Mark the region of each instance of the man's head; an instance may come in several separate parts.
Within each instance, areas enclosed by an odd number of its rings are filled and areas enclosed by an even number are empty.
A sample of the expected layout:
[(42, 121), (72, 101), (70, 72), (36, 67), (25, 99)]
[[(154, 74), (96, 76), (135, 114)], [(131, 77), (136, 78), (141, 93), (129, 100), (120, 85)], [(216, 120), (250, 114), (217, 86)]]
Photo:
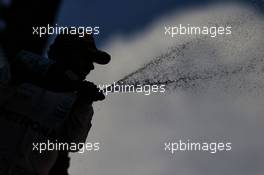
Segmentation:
[(75, 35), (67, 34), (69, 35), (62, 34), (58, 36), (57, 37), (54, 42), (50, 47), (48, 54), (49, 58), (50, 58), (58, 62), (59, 62), (73, 71), (79, 78), (84, 80), (85, 78), (94, 67), (93, 63), (102, 64), (107, 64), (110, 60), (111, 59), (110, 55), (105, 52), (101, 51), (96, 48), (95, 42), (93, 36), (87, 34), (83, 37), (79, 37), (79, 35)]

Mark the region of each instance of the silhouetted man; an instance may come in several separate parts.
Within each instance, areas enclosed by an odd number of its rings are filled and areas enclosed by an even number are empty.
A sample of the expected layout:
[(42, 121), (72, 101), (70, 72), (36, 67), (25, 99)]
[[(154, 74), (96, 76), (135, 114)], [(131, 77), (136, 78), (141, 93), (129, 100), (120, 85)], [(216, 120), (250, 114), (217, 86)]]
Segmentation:
[[(87, 75), (90, 71), (94, 69), (93, 62), (100, 64), (105, 64), (110, 61), (110, 57), (104, 53), (97, 50), (95, 44), (94, 40), (91, 35), (86, 35), (85, 38), (80, 39), (73, 36), (60, 35), (62, 36), (57, 37), (55, 41), (51, 46), (48, 53), (49, 58), (54, 60), (62, 65), (64, 65), (74, 71), (74, 72), (80, 79), (84, 80)], [(70, 160), (69, 155), (67, 151), (59, 151), (58, 157), (56, 162), (48, 175), (58, 175), (56, 174), (64, 175), (68, 175), (68, 169), (70, 165)], [(92, 57), (92, 59), (87, 60), (87, 57)], [(100, 54), (101, 57), (107, 59), (100, 59)], [(88, 91), (83, 93), (90, 93)], [(79, 60), (77, 63), (76, 59)], [(95, 55), (98, 54), (98, 56)]]
[(0, 175), (14, 174), (18, 175), (22, 174), (29, 175), (48, 175), (50, 170), (53, 166), (60, 155), (67, 156), (67, 152), (76, 152), (78, 149), (65, 150), (60, 153), (56, 149), (50, 150), (45, 149), (40, 153), (40, 144), (51, 142), (73, 144), (84, 143), (90, 130), (93, 113), (92, 103), (99, 100), (103, 100), (104, 96), (94, 84), (85, 80), (86, 75), (94, 68), (93, 63), (106, 64), (110, 61), (110, 56), (106, 53), (98, 50), (95, 45), (92, 35), (87, 35), (82, 38), (77, 35), (59, 35), (51, 46), (49, 52), (49, 59), (25, 51), (21, 52), (13, 62), (5, 66), (0, 69), (0, 138), (2, 142), (0, 146)]

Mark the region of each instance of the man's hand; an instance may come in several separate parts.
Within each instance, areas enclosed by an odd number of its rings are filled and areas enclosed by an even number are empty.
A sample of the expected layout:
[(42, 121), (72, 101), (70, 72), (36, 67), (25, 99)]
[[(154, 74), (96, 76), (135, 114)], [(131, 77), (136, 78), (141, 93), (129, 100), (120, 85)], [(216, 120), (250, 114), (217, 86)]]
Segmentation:
[(82, 83), (81, 81), (78, 91), (78, 97), (83, 100), (89, 103), (90, 101), (90, 103), (98, 101), (101, 101), (105, 99), (105, 97), (104, 95), (100, 90), (94, 83), (87, 81), (83, 81)]

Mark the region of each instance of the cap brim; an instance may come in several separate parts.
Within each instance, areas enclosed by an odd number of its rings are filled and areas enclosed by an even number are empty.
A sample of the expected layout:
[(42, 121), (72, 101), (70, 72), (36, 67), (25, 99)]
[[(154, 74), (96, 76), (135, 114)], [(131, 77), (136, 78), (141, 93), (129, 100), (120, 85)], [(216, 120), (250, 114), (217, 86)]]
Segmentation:
[(97, 63), (98, 64), (104, 65), (109, 63), (111, 59), (111, 56), (107, 53), (99, 50), (89, 49), (89, 54), (90, 52), (89, 57), (90, 55), (93, 60), (93, 62)]

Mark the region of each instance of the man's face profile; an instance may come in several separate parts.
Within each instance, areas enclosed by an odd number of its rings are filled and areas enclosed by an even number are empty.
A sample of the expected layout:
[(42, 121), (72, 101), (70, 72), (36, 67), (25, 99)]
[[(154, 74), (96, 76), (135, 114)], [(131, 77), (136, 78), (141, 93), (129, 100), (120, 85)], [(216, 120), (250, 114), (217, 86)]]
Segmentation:
[(94, 69), (94, 63), (88, 58), (78, 57), (80, 58), (72, 59), (72, 61), (70, 63), (72, 71), (82, 80), (85, 80), (86, 76)]

